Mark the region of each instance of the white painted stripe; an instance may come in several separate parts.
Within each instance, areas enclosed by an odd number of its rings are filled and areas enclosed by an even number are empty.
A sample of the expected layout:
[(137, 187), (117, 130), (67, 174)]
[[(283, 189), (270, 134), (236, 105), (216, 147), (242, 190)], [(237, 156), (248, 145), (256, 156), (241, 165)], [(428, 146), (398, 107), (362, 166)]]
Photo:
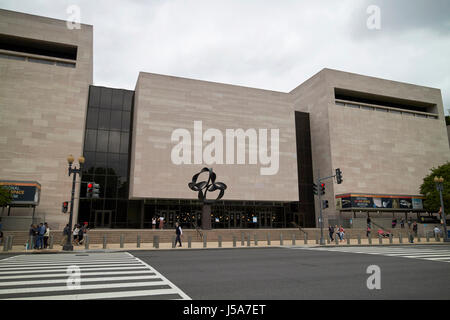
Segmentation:
[[(180, 296), (186, 300), (192, 300), (191, 298), (175, 285), (171, 282), (165, 277), (155, 269), (150, 266), (140, 259), (136, 257), (135, 257), (137, 260), (146, 265), (150, 268), (152, 268), (154, 273), (159, 276), (162, 280), (163, 279), (169, 283), (177, 292)], [(127, 254), (128, 254), (133, 257), (133, 255), (127, 252)]]
[(107, 264), (109, 263), (101, 264), (95, 264), (83, 265), (75, 263), (65, 266), (66, 265), (58, 266), (41, 266), (19, 267), (14, 267), (2, 268), (0, 269), (0, 273), (1, 275), (4, 271), (15, 270), (35, 270), (40, 269), (38, 270), (54, 269), (52, 270), (61, 269), (67, 269), (68, 266), (73, 265), (79, 266), (81, 270), (85, 270), (82, 268), (93, 267), (104, 267), (113, 266), (117, 267), (122, 266), (143, 266), (143, 265), (139, 263), (123, 264)]
[(178, 290), (174, 289), (159, 289), (157, 290), (149, 290), (127, 291), (116, 292), (96, 293), (81, 294), (65, 295), (43, 296), (3, 299), (6, 300), (85, 300), (111, 298), (124, 298), (129, 297), (152, 296), (174, 294), (179, 294)]
[[(157, 282), (153, 282), (117, 283), (106, 284), (86, 285), (81, 284), (80, 289), (71, 289), (74, 291), (79, 292), (83, 290), (101, 289), (124, 288), (128, 288), (148, 286), (168, 285), (168, 283), (163, 280)], [(14, 294), (29, 293), (48, 292), (48, 293), (60, 291), (70, 291), (70, 289), (65, 285), (61, 286), (47, 287), (17, 288), (19, 289), (0, 289), (0, 295), (5, 294)]]
[[(112, 281), (136, 280), (156, 279), (160, 276), (154, 275), (147, 275), (145, 276), (138, 276), (116, 277), (109, 277), (87, 278), (82, 278), (81, 281), (82, 283), (89, 282)], [(38, 280), (24, 281), (20, 281), (0, 282), (0, 287), (5, 286), (36, 285), (47, 284), (66, 283), (68, 279), (49, 279), (47, 280)]]
[[(68, 277), (68, 273), (60, 273), (56, 274), (43, 274), (21, 275), (0, 276), (0, 280), (5, 279), (16, 279), (37, 278), (35, 279), (58, 277)], [(97, 276), (98, 275), (112, 275), (119, 274), (123, 275), (128, 274), (135, 274), (150, 273), (154, 273), (154, 271), (152, 270), (146, 269), (142, 269), (142, 271), (117, 271), (107, 272), (109, 271), (101, 272), (94, 272), (84, 273), (84, 275), (92, 276), (93, 275)]]
[[(135, 270), (137, 269), (148, 270), (147, 266), (141, 265), (142, 266), (130, 267), (116, 267), (96, 268), (86, 268), (82, 270), (83, 272), (90, 271), (114, 270)], [(24, 274), (39, 273), (37, 274), (48, 273), (57, 272), (61, 270), (24, 270), (22, 271), (3, 271), (0, 274), (1, 275)]]
[(40, 267), (53, 266), (57, 266), (74, 265), (72, 264), (81, 265), (95, 265), (99, 264), (112, 265), (129, 264), (133, 264), (140, 265), (141, 263), (137, 261), (121, 262), (113, 262), (113, 263), (97, 261), (98, 262), (78, 262), (56, 263), (34, 264), (31, 263), (27, 264), (21, 264), (1, 265), (0, 263), (0, 270), (4, 270), (8, 268), (15, 267)]
[(423, 259), (432, 260), (446, 260), (450, 259), (450, 257), (448, 256), (444, 257), (427, 257)]

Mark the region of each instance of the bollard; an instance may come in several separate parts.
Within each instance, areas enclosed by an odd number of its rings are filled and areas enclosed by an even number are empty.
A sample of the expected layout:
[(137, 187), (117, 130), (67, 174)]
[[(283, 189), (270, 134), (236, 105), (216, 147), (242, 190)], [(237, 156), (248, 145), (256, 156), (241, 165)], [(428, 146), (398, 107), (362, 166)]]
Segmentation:
[(421, 238), (419, 234), (417, 234), (417, 242), (421, 242)]
[(8, 237), (7, 235), (6, 239), (2, 240), (4, 241), (3, 246), (3, 251), (8, 251), (9, 248), (8, 247), (9, 242), (8, 244), (9, 235)]
[(103, 237), (103, 249), (106, 249), (107, 247), (107, 237), (106, 233)]
[(296, 236), (294, 232), (292, 235), (292, 245), (295, 245), (296, 243)]
[(308, 237), (306, 233), (304, 235), (304, 244), (307, 245), (308, 243)]
[(120, 236), (120, 248), (124, 248), (124, 236), (122, 233)]
[(244, 246), (244, 234), (245, 233), (241, 232), (241, 246)]
[(267, 233), (267, 245), (269, 245), (270, 247), (271, 243), (270, 233)]
[(172, 248), (175, 248), (176, 244), (176, 236), (172, 236)]
[(315, 239), (316, 244), (319, 244), (319, 240), (317, 235), (316, 237), (316, 241)]
[(250, 240), (251, 242), (250, 237), (250, 236), (251, 235), (247, 234), (247, 247), (251, 246), (250, 245)]
[(34, 239), (33, 238), (35, 237), (31, 236), (29, 238), (29, 242), (28, 242), (29, 244), (28, 249), (30, 250), (34, 249), (34, 241), (33, 241)]
[(383, 237), (379, 236), (379, 244), (382, 244), (382, 238)]
[(280, 235), (280, 245), (283, 245), (283, 236), (281, 232)]
[(236, 244), (237, 240), (235, 235), (233, 235), (233, 247), (236, 247)]
[(90, 241), (89, 235), (85, 235), (85, 249), (89, 249), (89, 239)]
[(258, 244), (257, 234), (254, 234), (254, 241), (256, 247)]
[(9, 241), (8, 250), (12, 250), (13, 244), (14, 236), (11, 235), (9, 239)]
[(436, 241), (439, 242), (440, 242), (440, 234), (437, 234)]
[(141, 244), (141, 235), (137, 235), (137, 248), (140, 248)]
[(401, 232), (399, 235), (399, 243), (403, 243), (403, 240)]
[(155, 236), (154, 239), (155, 237), (154, 241), (155, 245), (155, 248), (159, 248), (159, 236)]
[(49, 249), (53, 249), (54, 240), (54, 236), (52, 235), (50, 235), (49, 238)]
[(430, 239), (429, 234), (430, 233), (426, 232), (426, 242), (430, 242)]
[(188, 236), (188, 248), (191, 248), (192, 246), (192, 237), (190, 236)]
[(350, 236), (348, 237), (346, 237), (347, 245), (350, 245)]
[(358, 245), (361, 245), (361, 236), (362, 235), (358, 234)]
[(370, 234), (368, 238), (368, 243), (371, 244), (372, 244), (372, 239)]
[(335, 242), (336, 246), (339, 245), (339, 237), (336, 233), (335, 238)]
[(222, 237), (220, 234), (218, 237), (218, 247), (221, 248), (222, 246)]
[(156, 248), (156, 236), (153, 236), (153, 242), (152, 245), (153, 243), (153, 248)]
[(389, 234), (389, 243), (392, 244), (393, 242), (393, 234)]
[(330, 244), (331, 242), (330, 237), (327, 237), (327, 244)]
[(206, 248), (207, 246), (207, 238), (206, 233), (203, 237), (203, 248)]

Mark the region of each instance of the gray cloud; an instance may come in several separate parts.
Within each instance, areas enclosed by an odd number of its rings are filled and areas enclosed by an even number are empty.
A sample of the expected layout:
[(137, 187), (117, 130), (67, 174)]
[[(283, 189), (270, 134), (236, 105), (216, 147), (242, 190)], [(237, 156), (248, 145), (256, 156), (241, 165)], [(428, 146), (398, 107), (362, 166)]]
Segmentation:
[[(139, 72), (145, 71), (282, 91), (287, 92), (325, 67), (438, 88), (442, 90), (445, 106), (450, 107), (450, 62), (448, 58), (450, 51), (449, 21), (447, 15), (450, 2), (442, 0), (427, 1), (349, 0), (296, 1), (230, 0), (225, 1), (203, 0), (189, 1), (175, 0), (139, 1), (121, 1), (115, 0), (88, 1), (0, 0), (1, 8), (63, 19), (67, 19), (66, 8), (72, 4), (80, 5), (82, 23), (94, 24), (94, 84), (133, 89)], [(381, 30), (368, 30), (366, 26), (367, 14), (366, 9), (369, 4), (380, 5), (382, 22)]]

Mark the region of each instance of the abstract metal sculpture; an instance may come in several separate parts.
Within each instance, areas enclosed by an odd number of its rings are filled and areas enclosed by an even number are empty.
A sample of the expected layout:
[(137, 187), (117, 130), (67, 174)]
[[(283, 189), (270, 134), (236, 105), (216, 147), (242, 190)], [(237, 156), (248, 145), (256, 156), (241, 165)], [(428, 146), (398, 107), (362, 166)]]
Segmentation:
[[(192, 182), (188, 183), (189, 188), (194, 191), (198, 192), (198, 199), (203, 202), (202, 215), (202, 228), (207, 230), (211, 229), (211, 204), (221, 199), (222, 198), (227, 187), (224, 183), (220, 182), (216, 182), (216, 174), (214, 173), (212, 168), (207, 168), (205, 167), (198, 173), (193, 176)], [(206, 199), (207, 192), (212, 192), (217, 190), (220, 190), (219, 194), (216, 199), (210, 200)], [(197, 182), (198, 177), (205, 172), (209, 172), (209, 176), (207, 181), (203, 181)]]

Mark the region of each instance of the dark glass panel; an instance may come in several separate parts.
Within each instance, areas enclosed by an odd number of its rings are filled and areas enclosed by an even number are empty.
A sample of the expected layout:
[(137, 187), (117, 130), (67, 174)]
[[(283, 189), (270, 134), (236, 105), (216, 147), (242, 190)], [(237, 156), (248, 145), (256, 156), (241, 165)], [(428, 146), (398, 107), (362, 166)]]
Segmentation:
[(112, 91), (114, 91), (110, 88), (101, 88), (101, 93), (100, 108), (110, 109), (111, 107)]
[(122, 112), (122, 126), (121, 130), (124, 131), (130, 131), (130, 125), (131, 127), (130, 119), (131, 113), (129, 112)]
[(99, 109), (97, 108), (90, 108), (88, 109), (87, 120), (87, 128), (96, 129), (98, 128), (98, 113)]
[(120, 149), (120, 153), (128, 153), (129, 147), (129, 134), (127, 133), (121, 133)]
[(128, 199), (128, 181), (124, 178), (125, 179), (120, 179), (118, 185), (118, 198), (127, 199)]
[(105, 210), (109, 210), (116, 211), (117, 203), (117, 201), (115, 200), (105, 200)]
[(95, 174), (98, 175), (104, 175), (106, 174), (107, 162), (107, 153), (99, 152), (96, 153), (95, 170)]
[(117, 186), (118, 178), (115, 176), (107, 176), (106, 180), (106, 184), (105, 197), (108, 198), (117, 198)]
[(95, 152), (84, 152), (85, 164), (84, 162), (83, 169), (83, 175), (86, 173), (93, 173), (93, 169), (95, 166)]
[(108, 170), (107, 174), (110, 175), (119, 175), (120, 169), (120, 158), (119, 154), (108, 154)]
[(99, 130), (98, 132), (97, 139), (97, 143), (96, 150), (100, 152), (107, 152), (108, 142), (108, 131)]
[(117, 153), (120, 151), (120, 145), (121, 133), (119, 132), (114, 131), (110, 131), (109, 138), (109, 143), (108, 152)]
[(92, 208), (95, 213), (95, 210), (103, 210), (104, 204), (104, 200), (102, 199), (92, 199)]
[(110, 120), (111, 114), (110, 110), (100, 109), (99, 115), (98, 126), (99, 129), (104, 129), (108, 130), (110, 127)]
[(117, 202), (117, 213), (116, 218), (117, 222), (119, 222), (126, 223), (127, 219), (127, 213), (128, 201), (120, 200), (118, 201)]
[(126, 154), (121, 154), (120, 157), (120, 165), (118, 173), (119, 176), (127, 176), (128, 174), (128, 155)]
[(123, 91), (121, 90), (113, 90), (112, 95), (112, 109), (118, 110), (122, 110), (123, 100)]
[(89, 92), (89, 107), (99, 107), (100, 105), (100, 92), (99, 88), (93, 87), (91, 85)]
[(125, 91), (124, 93), (123, 106), (123, 110), (127, 111), (131, 111), (133, 98), (133, 91)]
[(97, 130), (88, 129), (86, 132), (85, 142), (84, 149), (86, 151), (95, 151), (96, 149), (97, 131)]
[(122, 122), (122, 112), (120, 111), (112, 111), (111, 114), (110, 125), (110, 129), (113, 130), (121, 130)]
[(79, 201), (78, 218), (78, 223), (84, 223), (84, 221), (89, 221), (90, 215), (90, 210), (91, 200), (86, 199), (82, 199)]

